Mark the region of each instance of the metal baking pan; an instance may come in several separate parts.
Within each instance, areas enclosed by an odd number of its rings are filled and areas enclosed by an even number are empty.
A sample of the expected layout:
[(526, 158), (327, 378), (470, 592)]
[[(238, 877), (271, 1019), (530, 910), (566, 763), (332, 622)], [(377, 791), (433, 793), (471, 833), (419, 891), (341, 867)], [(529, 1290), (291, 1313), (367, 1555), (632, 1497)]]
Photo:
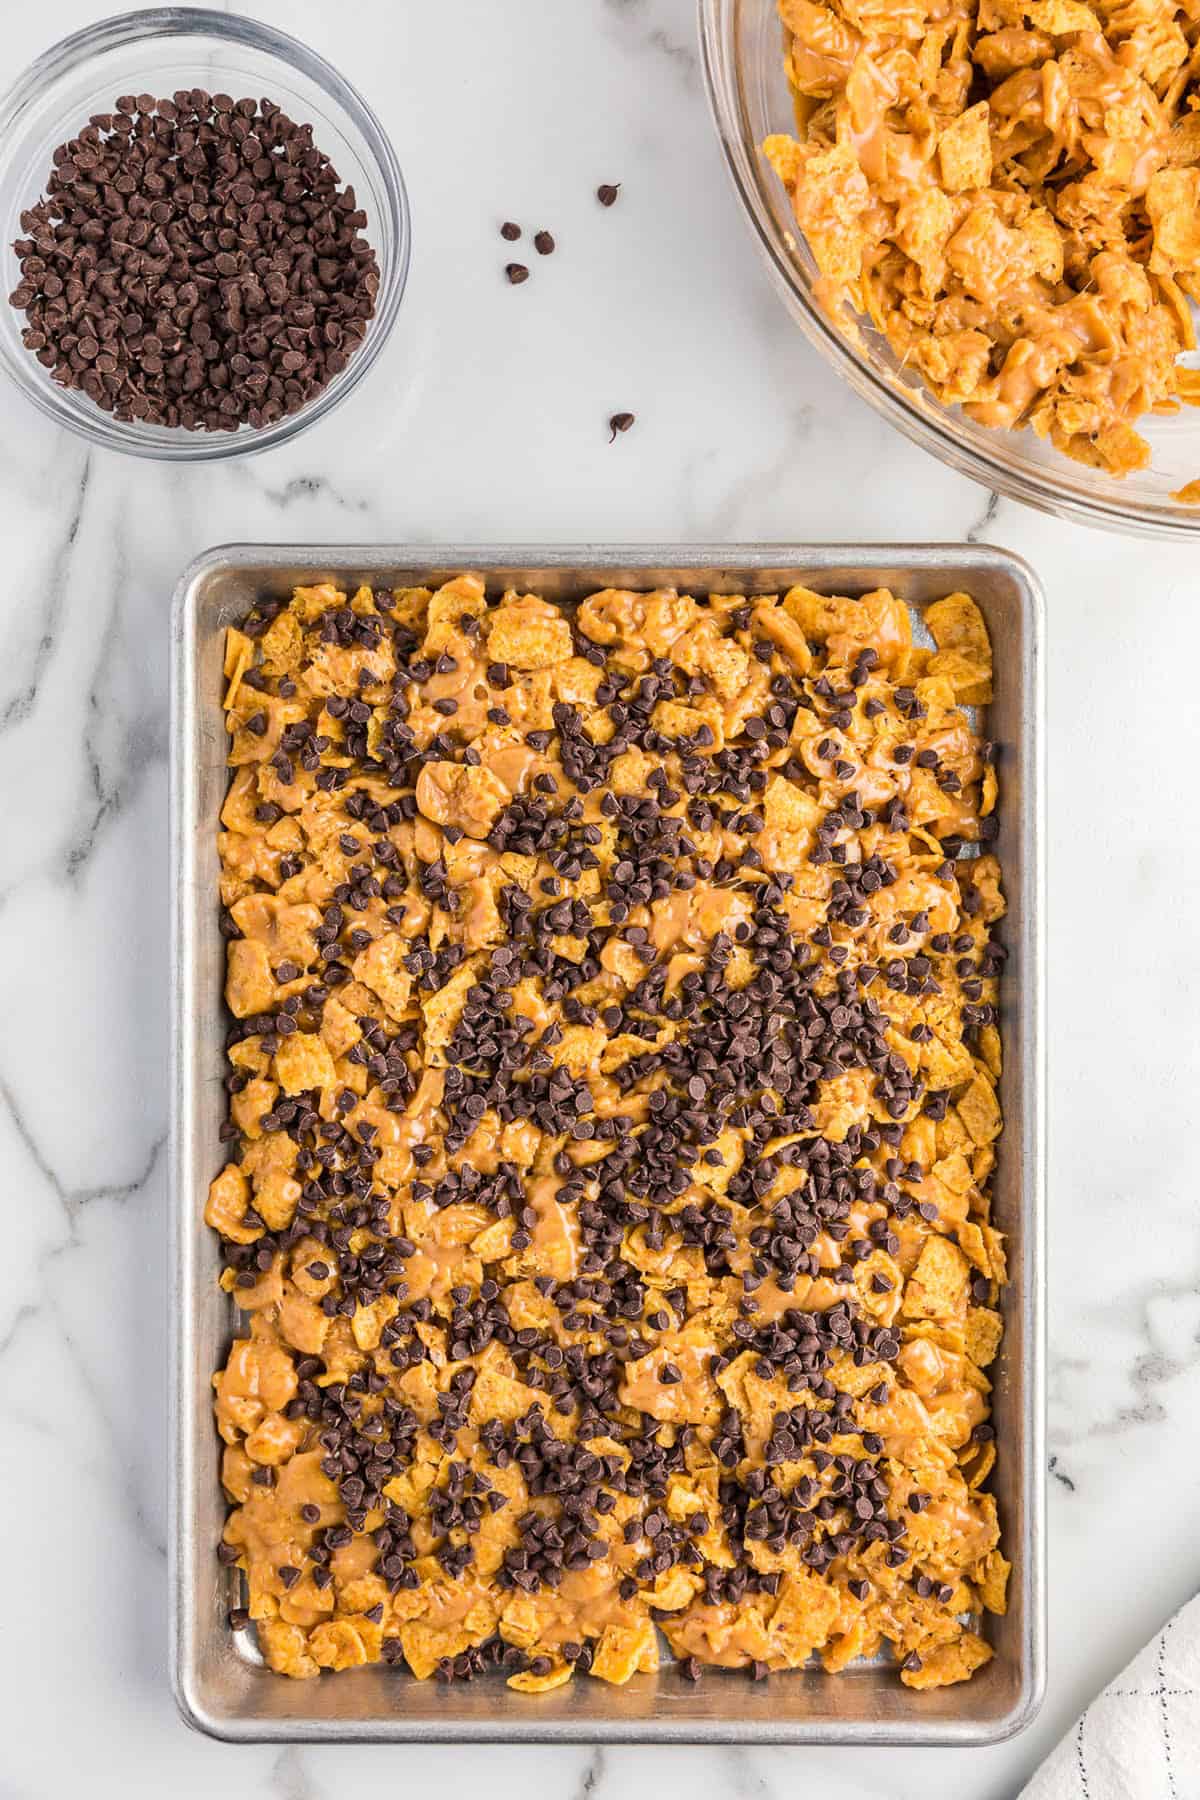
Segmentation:
[[(1037, 581), (1020, 559), (986, 546), (774, 546), (711, 547), (339, 546), (229, 546), (203, 555), (180, 578), (172, 614), (171, 842), (174, 916), (172, 1169), (174, 1352), (171, 1663), (177, 1702), (190, 1725), (234, 1741), (987, 1744), (1010, 1736), (1028, 1723), (1041, 1701), (1045, 1662), (1044, 1403), (1044, 1235), (1042, 601)], [(218, 1286), (219, 1244), (201, 1220), (207, 1185), (224, 1160), (217, 1132), (224, 1114), (223, 944), (218, 931), (217, 820), (226, 785), (226, 737), (221, 709), (223, 631), (260, 597), (310, 582), (434, 585), (465, 568), (486, 573), (497, 592), (511, 584), (566, 601), (607, 585), (769, 593), (799, 582), (831, 592), (861, 593), (886, 584), (916, 608), (961, 586), (976, 597), (992, 634), (997, 682), (986, 730), (1002, 747), (998, 845), (1010, 910), (1001, 932), (1011, 951), (1002, 1003), (1006, 1053), (1001, 1095), (1006, 1122), (996, 1176), (996, 1218), (1010, 1239), (1012, 1281), (1005, 1297), (1007, 1330), (995, 1374), (994, 1415), (1001, 1450), (994, 1480), (1007, 1552), (1014, 1562), (1009, 1613), (988, 1623), (995, 1659), (969, 1683), (925, 1693), (910, 1692), (877, 1663), (830, 1677), (817, 1667), (752, 1683), (743, 1674), (709, 1670), (700, 1684), (684, 1683), (670, 1667), (617, 1688), (585, 1678), (539, 1697), (510, 1692), (499, 1677), (445, 1687), (380, 1665), (300, 1683), (270, 1673), (227, 1628), (239, 1577), (214, 1556), (225, 1513), (211, 1410), (211, 1378), (229, 1343), (237, 1315)]]

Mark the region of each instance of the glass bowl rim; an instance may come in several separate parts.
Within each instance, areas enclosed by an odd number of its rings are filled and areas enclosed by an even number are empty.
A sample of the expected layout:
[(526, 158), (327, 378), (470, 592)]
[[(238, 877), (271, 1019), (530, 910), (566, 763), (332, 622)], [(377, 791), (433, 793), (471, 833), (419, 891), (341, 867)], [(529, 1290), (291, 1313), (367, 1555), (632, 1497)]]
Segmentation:
[[(0, 145), (4, 144), (28, 107), (64, 75), (82, 69), (93, 54), (148, 42), (206, 36), (247, 48), (300, 71), (322, 89), (354, 125), (379, 173), (387, 217), (379, 223), (392, 242), (390, 266), (384, 269), (376, 310), (363, 343), (342, 374), (303, 407), (266, 427), (241, 427), (231, 433), (192, 432), (179, 427), (151, 427), (163, 436), (148, 436), (140, 423), (118, 421), (99, 407), (76, 410), (49, 378), (41, 380), (28, 365), (33, 359), (22, 350), (23, 361), (0, 351), (0, 366), (17, 388), (49, 419), (99, 447), (146, 459), (170, 462), (215, 461), (255, 454), (287, 442), (334, 411), (357, 387), (390, 338), (407, 282), (411, 253), (411, 212), (402, 171), (390, 139), (375, 112), (357, 88), (318, 52), (283, 30), (243, 16), (198, 7), (159, 6), (114, 14), (84, 26), (55, 42), (28, 64), (0, 94)], [(383, 261), (378, 234), (372, 245)]]
[[(1193, 542), (1200, 527), (1200, 508), (1117, 501), (1084, 490), (1083, 479), (1026, 464), (1011, 468), (1001, 452), (966, 442), (954, 428), (952, 413), (923, 388), (911, 389), (885, 381), (830, 318), (815, 303), (800, 280), (764, 201), (731, 90), (741, 91), (741, 78), (725, 27), (735, 0), (697, 0), (701, 60), (710, 111), (730, 177), (758, 246), (784, 298), (805, 334), (854, 391), (910, 440), (958, 472), (1001, 495), (1050, 514), (1127, 535), (1164, 537)], [(997, 432), (999, 439), (1020, 435)]]

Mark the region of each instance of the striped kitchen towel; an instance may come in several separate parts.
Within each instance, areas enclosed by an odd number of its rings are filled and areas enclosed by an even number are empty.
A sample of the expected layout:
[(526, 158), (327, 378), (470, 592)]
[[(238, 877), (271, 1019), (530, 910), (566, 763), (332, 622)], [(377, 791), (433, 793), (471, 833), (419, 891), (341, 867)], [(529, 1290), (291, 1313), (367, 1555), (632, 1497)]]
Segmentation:
[(1021, 1800), (1196, 1800), (1200, 1795), (1200, 1599), (1197, 1595), (1137, 1655), (1121, 1675), (1092, 1702), (1022, 1792)]

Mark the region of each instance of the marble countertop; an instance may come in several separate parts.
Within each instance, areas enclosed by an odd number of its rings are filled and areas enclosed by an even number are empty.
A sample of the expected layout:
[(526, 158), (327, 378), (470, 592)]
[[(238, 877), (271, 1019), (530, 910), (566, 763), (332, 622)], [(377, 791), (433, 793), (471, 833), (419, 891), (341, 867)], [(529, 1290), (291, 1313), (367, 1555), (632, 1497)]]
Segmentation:
[[(461, 0), (453, 8), (378, 0), (264, 0), (244, 8), (313, 42), (367, 92), (390, 129), (409, 180), (416, 236), (412, 277), (396, 333), (372, 379), (336, 416), (288, 450), (222, 467), (171, 469), (94, 453), (49, 426), (11, 390), (0, 391), (0, 518), (7, 574), (0, 628), (0, 1169), (7, 1223), (0, 1300), (0, 1515), (4, 1522), (0, 1665), (5, 1731), (0, 1800), (59, 1800), (83, 1779), (91, 1796), (331, 1800), (348, 1782), (483, 1785), (498, 1800), (529, 1791), (628, 1800), (670, 1788), (768, 1800), (801, 1780), (839, 1797), (1011, 1796), (1085, 1702), (1198, 1583), (1200, 1474), (1200, 1229), (1190, 1157), (1200, 1071), (1194, 703), (1173, 688), (1195, 656), (1200, 582), (1188, 551), (1085, 533), (994, 498), (911, 447), (843, 389), (790, 324), (755, 256), (718, 159), (696, 57), (692, 0)], [(169, 966), (166, 863), (167, 599), (184, 562), (217, 540), (889, 539), (981, 539), (1023, 552), (1048, 588), (1050, 822), (1050, 1682), (1041, 1718), (1015, 1742), (980, 1752), (233, 1749), (194, 1736), (175, 1717), (166, 1678), (164, 1171)], [(109, 10), (94, 0), (56, 0), (5, 14), (6, 65), (19, 68), (55, 37)], [(553, 229), (560, 248), (521, 290), (502, 281), (504, 216)], [(621, 408), (637, 412), (637, 427), (610, 448), (603, 422)], [(625, 184), (611, 213), (591, 198), (601, 180)]]

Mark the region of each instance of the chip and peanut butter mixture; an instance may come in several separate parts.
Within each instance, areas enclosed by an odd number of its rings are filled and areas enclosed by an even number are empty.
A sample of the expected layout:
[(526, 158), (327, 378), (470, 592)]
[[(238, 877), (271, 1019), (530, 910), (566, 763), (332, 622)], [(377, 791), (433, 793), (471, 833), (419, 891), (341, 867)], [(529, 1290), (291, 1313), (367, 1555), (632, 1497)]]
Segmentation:
[(465, 1679), (496, 1665), (516, 1690), (544, 1691), (585, 1672), (616, 1684), (657, 1667), (666, 1642), (687, 1677), (711, 1663), (764, 1675), (820, 1658), (828, 1671), (889, 1650), (910, 1688), (962, 1681), (990, 1657), (979, 1615), (1004, 1610), (1008, 1566), (998, 1546), (987, 1369), (1000, 1345), (1005, 1249), (989, 1217), (1000, 1057), (994, 766), (965, 709), (990, 700), (991, 646), (972, 599), (953, 593), (925, 610), (934, 648), (913, 644), (908, 609), (884, 589), (858, 599), (604, 590), (567, 609), (463, 575), (435, 591), (301, 588), (229, 632), (225, 670), (232, 773), (220, 838), (230, 1013), (228, 1163), (212, 1184), (205, 1217), (223, 1239), (224, 1285), (249, 1317), (214, 1385), (230, 1513), (219, 1554), (245, 1573), (249, 1621), (273, 1670), (299, 1678), (385, 1659), (422, 1678)]
[(1135, 427), (1140, 416), (1200, 400), (1200, 373), (1177, 364), (1178, 353), (1196, 347), (1190, 303), (1200, 289), (1200, 16), (1175, 0), (975, 0), (877, 4), (873, 0), (779, 0), (800, 136), (772, 136), (763, 149), (787, 189), (835, 315), (846, 306), (878, 328), (902, 363), (919, 371), (933, 394), (985, 427), (1030, 427), (1068, 456), (1118, 476), (1146, 465), (1151, 451)]

